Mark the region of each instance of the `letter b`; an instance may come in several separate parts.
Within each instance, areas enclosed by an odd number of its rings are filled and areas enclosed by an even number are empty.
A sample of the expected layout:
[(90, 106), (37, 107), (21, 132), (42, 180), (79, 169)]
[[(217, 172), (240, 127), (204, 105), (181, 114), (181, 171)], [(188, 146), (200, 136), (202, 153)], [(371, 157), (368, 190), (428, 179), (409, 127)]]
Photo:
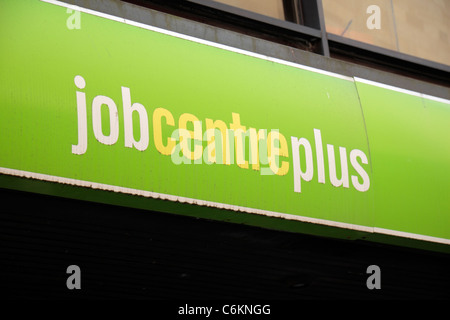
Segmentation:
[[(142, 104), (136, 103), (131, 104), (130, 89), (126, 87), (122, 87), (123, 107), (124, 118), (125, 136), (125, 146), (129, 148), (135, 147), (138, 151), (143, 151), (147, 149), (149, 142), (148, 120), (148, 116), (145, 108)], [(140, 130), (140, 137), (139, 141), (136, 141), (133, 134), (133, 122), (132, 115), (135, 110), (139, 116)]]

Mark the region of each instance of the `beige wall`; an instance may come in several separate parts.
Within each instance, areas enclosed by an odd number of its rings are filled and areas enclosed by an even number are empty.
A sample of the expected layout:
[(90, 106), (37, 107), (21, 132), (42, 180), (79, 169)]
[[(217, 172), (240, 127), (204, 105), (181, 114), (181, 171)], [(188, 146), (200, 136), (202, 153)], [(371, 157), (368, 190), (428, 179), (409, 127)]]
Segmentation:
[(261, 14), (283, 20), (285, 19), (282, 0), (215, 0), (215, 2), (219, 2), (233, 6), (238, 7), (243, 9)]
[[(324, 9), (325, 19), (327, 32), (339, 35), (356, 40), (376, 45), (396, 51), (396, 42), (394, 30), (392, 13), (390, 4), (390, 0), (322, 0)], [(366, 24), (367, 20), (370, 15), (365, 12), (370, 5), (378, 5), (381, 10), (380, 19), (381, 17), (381, 28), (372, 30), (368, 29)]]
[(399, 43), (399, 50), (402, 52), (450, 65), (450, 0), (393, 0), (395, 16), (397, 21), (397, 28)]
[[(324, 9), (327, 32), (386, 48), (444, 64), (450, 65), (450, 0), (322, 0)], [(381, 10), (381, 28), (371, 30), (367, 28), (366, 22), (370, 15), (366, 11), (369, 5), (378, 5)], [(344, 32), (345, 28), (351, 22), (349, 28)]]
[[(450, 65), (450, 0), (322, 0), (324, 9), (327, 32), (343, 36), (352, 39), (437, 62)], [(279, 19), (285, 20), (282, 0), (215, 0), (215, 1)], [(366, 12), (369, 5), (377, 5), (380, 9), (381, 29), (369, 29), (366, 23), (371, 14)]]

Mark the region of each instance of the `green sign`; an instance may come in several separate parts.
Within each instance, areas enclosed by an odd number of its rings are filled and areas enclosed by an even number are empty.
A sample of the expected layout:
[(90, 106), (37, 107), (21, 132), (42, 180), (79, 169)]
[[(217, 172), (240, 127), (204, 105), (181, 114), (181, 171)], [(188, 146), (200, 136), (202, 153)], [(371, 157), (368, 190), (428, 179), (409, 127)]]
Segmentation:
[(0, 134), (0, 173), (160, 199), (262, 215), (374, 233), (379, 233), (449, 244), (450, 203), (448, 199), (450, 175), (450, 106), (448, 101), (274, 59), (177, 34), (53, 1), (8, 1), (0, 2)]

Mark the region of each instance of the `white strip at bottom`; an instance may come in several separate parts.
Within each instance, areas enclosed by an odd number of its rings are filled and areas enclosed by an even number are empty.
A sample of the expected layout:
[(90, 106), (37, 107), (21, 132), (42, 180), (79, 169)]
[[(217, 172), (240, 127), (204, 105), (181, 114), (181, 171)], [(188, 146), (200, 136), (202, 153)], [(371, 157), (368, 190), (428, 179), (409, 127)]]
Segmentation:
[(191, 204), (248, 213), (263, 215), (271, 217), (280, 218), (328, 226), (373, 233), (384, 234), (394, 236), (450, 245), (450, 239), (441, 238), (380, 228), (364, 226), (321, 219), (307, 217), (271, 211), (245, 207), (197, 199), (178, 196), (148, 191), (111, 185), (93, 182), (62, 177), (26, 171), (0, 167), (0, 174), (3, 174), (46, 181), (72, 185), (76, 186), (135, 195), (151, 198)]
[(449, 245), (450, 244), (450, 240), (448, 239), (441, 238), (410, 233), (405, 232), (386, 229), (383, 228), (373, 227), (374, 233), (389, 235), (406, 238), (412, 238), (410, 239), (420, 240), (445, 244)]

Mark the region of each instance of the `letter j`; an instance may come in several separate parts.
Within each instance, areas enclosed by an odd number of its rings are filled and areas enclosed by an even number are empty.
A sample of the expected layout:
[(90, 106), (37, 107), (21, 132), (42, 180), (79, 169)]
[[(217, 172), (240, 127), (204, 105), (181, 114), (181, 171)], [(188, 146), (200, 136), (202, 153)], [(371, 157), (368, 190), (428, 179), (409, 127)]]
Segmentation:
[[(87, 128), (86, 105), (86, 97), (84, 92), (76, 91), (77, 102), (77, 106), (78, 128), (78, 145), (72, 145), (72, 153), (76, 154), (81, 155), (85, 153), (87, 149)], [(75, 84), (78, 89), (84, 89), (86, 84), (86, 83), (83, 77), (77, 74), (74, 79)]]

